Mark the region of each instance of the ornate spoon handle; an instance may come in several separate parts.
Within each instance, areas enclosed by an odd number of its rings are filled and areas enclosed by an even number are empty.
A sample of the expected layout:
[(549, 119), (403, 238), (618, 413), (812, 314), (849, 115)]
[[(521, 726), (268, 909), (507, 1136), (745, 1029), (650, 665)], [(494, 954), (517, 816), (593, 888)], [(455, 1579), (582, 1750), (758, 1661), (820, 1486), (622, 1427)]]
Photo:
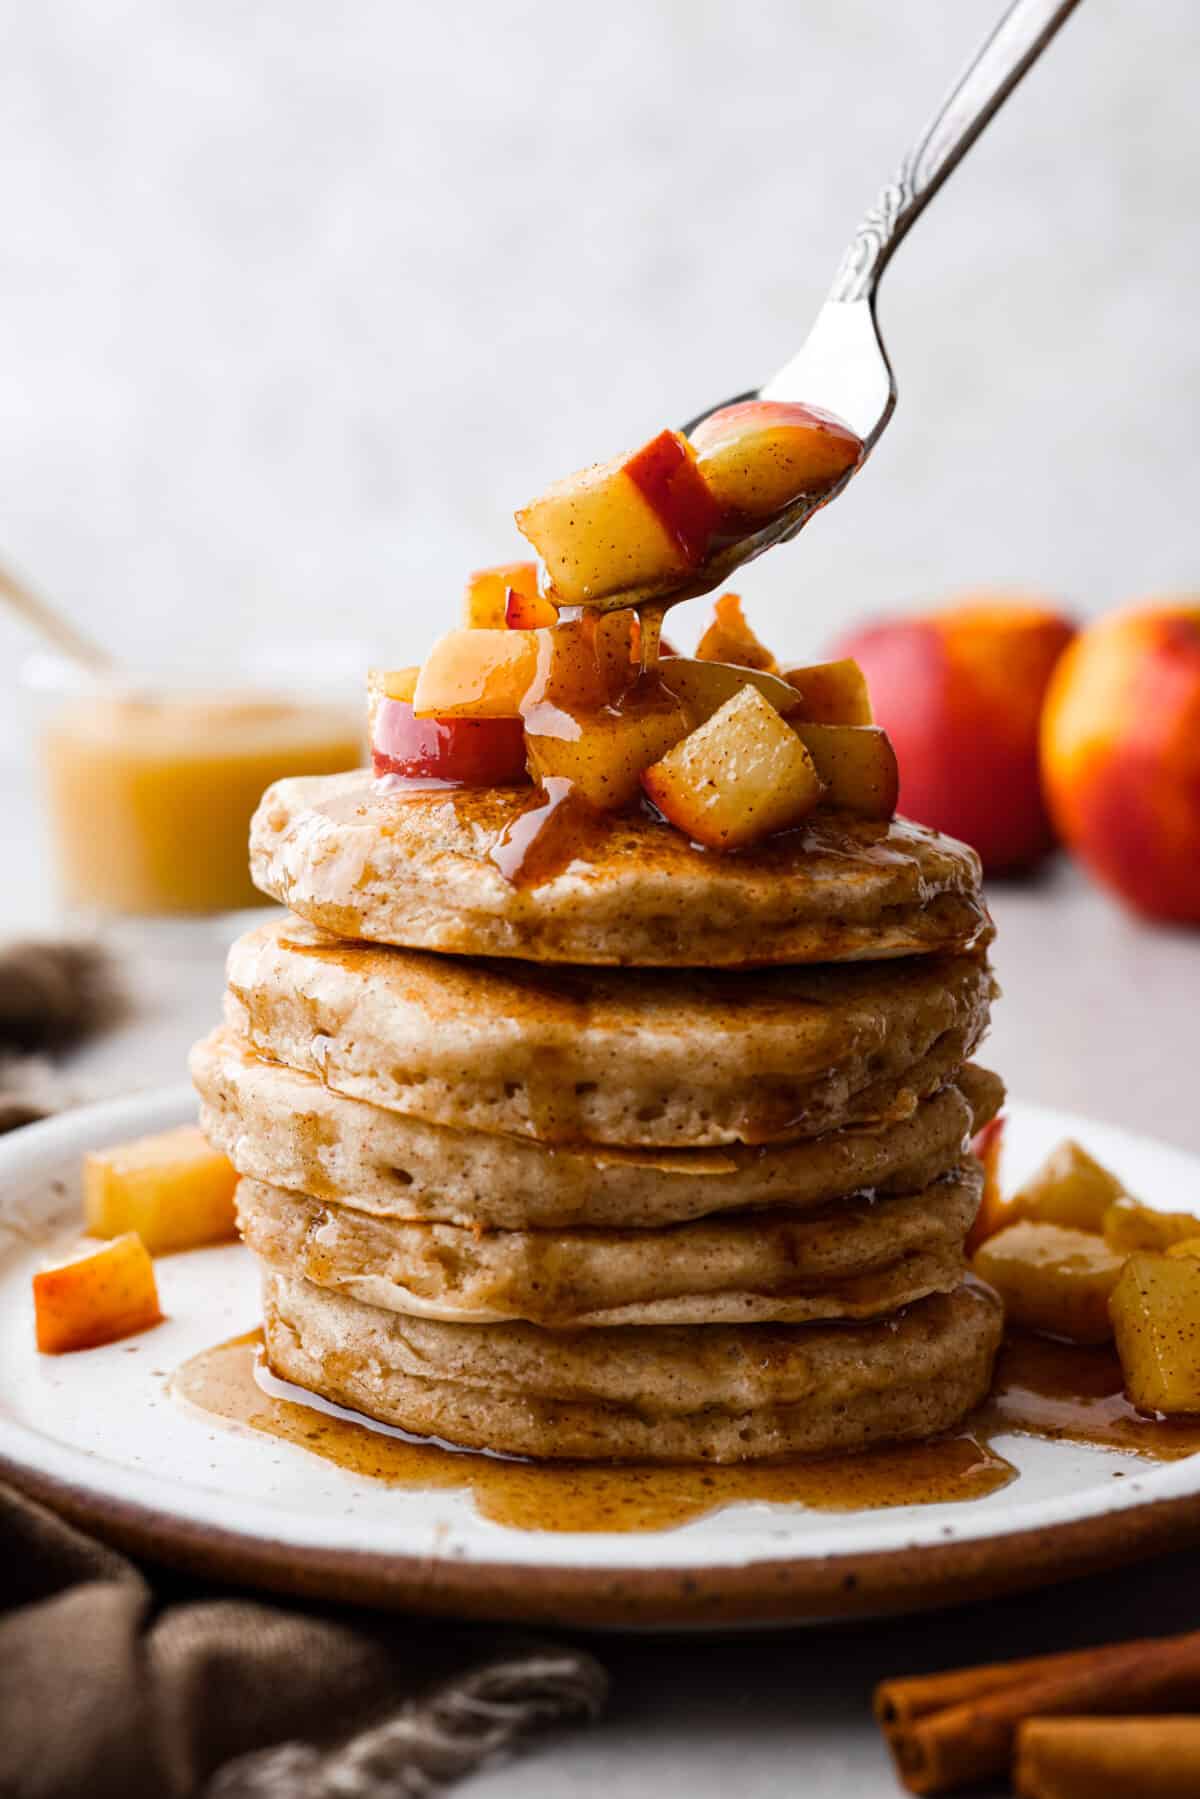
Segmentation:
[(1072, 11), (1079, 0), (1014, 0), (942, 105), (866, 215), (846, 253), (829, 294), (830, 301), (849, 302), (864, 300), (871, 296), (888, 261), (904, 235)]

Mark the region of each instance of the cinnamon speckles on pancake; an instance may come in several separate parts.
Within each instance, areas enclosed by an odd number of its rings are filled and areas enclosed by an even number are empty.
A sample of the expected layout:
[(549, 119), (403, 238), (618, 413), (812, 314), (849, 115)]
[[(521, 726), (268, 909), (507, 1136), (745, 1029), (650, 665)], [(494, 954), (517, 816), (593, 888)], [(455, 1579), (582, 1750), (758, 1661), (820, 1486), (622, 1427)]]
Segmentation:
[(286, 915), (239, 938), (229, 954), (226, 1023), (255, 1053), (317, 1077), (336, 1092), (440, 1124), (527, 1136), (546, 1143), (585, 1142), (669, 1148), (776, 1142), (812, 1137), (845, 1125), (870, 1125), (902, 1118), (954, 1077), (985, 1031), (994, 983), (986, 964), (976, 955), (907, 958), (899, 962), (749, 970), (618, 970), (461, 959), (331, 940)]
[(749, 850), (719, 856), (689, 843), (679, 832), (641, 812), (600, 820), (586, 853), (541, 886), (514, 888), (490, 859), (490, 849), (529, 800), (522, 788), (386, 790), (362, 770), (348, 775), (282, 780), (267, 791), (251, 826), (251, 866), (256, 885), (313, 924), (337, 936), (456, 954), (589, 964), (710, 967), (848, 961), (961, 951), (986, 945), (993, 928), (978, 893), (979, 865), (972, 849), (901, 818), (883, 824), (825, 811)]

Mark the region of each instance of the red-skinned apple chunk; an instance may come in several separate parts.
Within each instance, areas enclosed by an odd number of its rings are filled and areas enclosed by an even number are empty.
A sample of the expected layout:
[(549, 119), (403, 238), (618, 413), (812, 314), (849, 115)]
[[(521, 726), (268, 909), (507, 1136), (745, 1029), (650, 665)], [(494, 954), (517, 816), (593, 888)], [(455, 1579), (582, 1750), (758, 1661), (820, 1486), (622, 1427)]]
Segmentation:
[(840, 420), (818, 408), (792, 402), (748, 401), (734, 404), (706, 417), (692, 432), (691, 441), (697, 453), (701, 472), (721, 510), (756, 520), (770, 518), (801, 495), (828, 487), (857, 463), (863, 448), (861, 440)]
[(899, 775), (896, 754), (886, 732), (876, 727), (813, 724), (793, 717), (787, 723), (804, 744), (825, 788), (825, 803), (834, 808), (852, 812), (871, 819), (890, 820), (895, 814), (899, 790)]
[(743, 847), (798, 823), (819, 804), (823, 789), (813, 761), (794, 730), (756, 688), (748, 685), (739, 690), (706, 722), (683, 739), (641, 777), (645, 791), (667, 820), (696, 842), (720, 851)]
[(557, 602), (578, 605), (630, 590), (669, 584), (702, 563), (720, 518), (719, 509), (698, 470), (691, 446), (680, 434), (664, 431), (636, 452), (597, 464), (559, 481), (516, 515), (518, 527), (542, 556)]
[(489, 718), (417, 718), (409, 702), (382, 700), (377, 711), (372, 741), (373, 770), (377, 776), (395, 775), (411, 779), (435, 779), (470, 786), (508, 785), (526, 780), (524, 732), (520, 720)]
[(779, 666), (773, 653), (759, 640), (746, 621), (740, 596), (731, 591), (721, 595), (715, 603), (713, 617), (702, 635), (695, 652), (696, 659), (728, 663), (774, 673)]
[(501, 629), (508, 623), (506, 614), (510, 594), (538, 603), (549, 615), (530, 621), (537, 624), (554, 623), (553, 609), (548, 602), (539, 601), (537, 564), (531, 561), (519, 561), (492, 566), (475, 571), (468, 577), (463, 600), (463, 625), (469, 628)]

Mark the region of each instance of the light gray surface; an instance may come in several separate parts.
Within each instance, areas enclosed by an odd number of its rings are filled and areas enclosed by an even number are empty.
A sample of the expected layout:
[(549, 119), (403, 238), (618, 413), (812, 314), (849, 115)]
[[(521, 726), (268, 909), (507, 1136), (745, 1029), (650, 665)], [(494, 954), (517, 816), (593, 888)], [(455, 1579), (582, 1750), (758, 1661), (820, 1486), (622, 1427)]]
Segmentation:
[[(5, 227), (0, 243), (3, 539), (0, 545), (126, 655), (203, 650), (235, 658), (244, 634), (364, 632), (389, 659), (414, 661), (470, 565), (514, 553), (508, 514), (543, 481), (761, 377), (796, 348), (857, 215), (1001, 2), (754, 0), (613, 0), (603, 11), (561, 2), (243, 6), (232, 0), (50, 0), (13, 13), (0, 75)], [(1192, 447), (1200, 381), (1194, 313), (1195, 66), (1200, 20), (1194, 0), (1088, 0), (900, 254), (882, 308), (901, 383), (900, 411), (877, 458), (849, 497), (746, 580), (755, 619), (789, 656), (805, 656), (847, 619), (969, 583), (1014, 582), (1061, 592), (1082, 611), (1194, 579)], [(798, 1793), (849, 1799), (895, 1792), (864, 1708), (878, 1674), (1197, 1622), (1200, 1561), (1185, 1557), (1145, 1571), (931, 1620), (736, 1642), (608, 1642), (615, 1698), (607, 1720), (472, 1784), (483, 1799), (701, 1799)], [(1200, 1150), (1193, 1021), (1200, 993), (1197, 941), (1142, 930), (1066, 873), (1046, 888), (996, 894), (1004, 997), (988, 1054), (1020, 1096), (1084, 1110)], [(214, 935), (205, 953), (164, 948), (151, 962), (143, 1014), (81, 1063), (81, 1077), (106, 1090), (176, 1078), (187, 1043), (216, 1016), (220, 960)], [(23, 795), (0, 789), (7, 816), (0, 924), (50, 922)], [(15, 733), (8, 697), (19, 636), (0, 618), (0, 745)]]
[[(236, 661), (244, 633), (360, 631), (398, 662), (415, 662), (470, 566), (515, 552), (511, 512), (544, 482), (761, 379), (798, 348), (851, 230), (1003, 1), (612, 0), (600, 10), (559, 0), (241, 4), (239, 0), (48, 0), (11, 10), (0, 67), (1, 333), (0, 546), (127, 654), (206, 649)], [(746, 576), (754, 616), (788, 656), (805, 657), (844, 619), (985, 581), (1033, 584), (1087, 609), (1194, 579), (1192, 431), (1200, 400), (1195, 79), (1200, 13), (1193, 0), (1086, 0), (901, 250), (884, 286), (882, 312), (900, 383), (900, 409), (870, 469), (794, 546)], [(16, 631), (0, 621), (0, 703), (10, 679)]]
[[(597, 1648), (615, 1676), (613, 1708), (597, 1729), (570, 1734), (470, 1784), (482, 1799), (721, 1799), (798, 1792), (830, 1799), (876, 1799), (896, 1791), (868, 1713), (869, 1689), (882, 1675), (1200, 1624), (1200, 1556), (1184, 1556), (1055, 1591), (911, 1621), (736, 1639), (606, 1639)], [(1005, 991), (985, 1056), (1022, 1098), (1081, 1111), (1200, 1152), (1195, 1020), (1200, 993), (1200, 938), (1136, 925), (1061, 861), (1041, 884), (998, 888), (990, 895), (999, 929), (996, 962)], [(117, 1035), (78, 1060), (80, 1077), (103, 1092), (178, 1079), (188, 1044), (218, 1016), (223, 929), (216, 925), (162, 936), (140, 955), (143, 1008)], [(0, 913), (4, 928), (48, 921), (50, 900), (45, 876), (32, 859), (28, 794), (15, 779), (0, 795), (18, 851), (10, 860)]]

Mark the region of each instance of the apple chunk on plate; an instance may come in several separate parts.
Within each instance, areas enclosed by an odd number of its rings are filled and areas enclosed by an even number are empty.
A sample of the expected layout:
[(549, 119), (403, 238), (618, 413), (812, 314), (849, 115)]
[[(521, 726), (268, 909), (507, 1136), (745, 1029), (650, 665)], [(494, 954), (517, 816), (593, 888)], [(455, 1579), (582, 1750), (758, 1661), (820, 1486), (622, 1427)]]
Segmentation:
[(812, 811), (822, 797), (823, 788), (812, 759), (797, 734), (755, 686), (747, 685), (734, 694), (708, 721), (689, 734), (641, 776), (644, 790), (666, 818), (693, 840), (713, 849), (736, 849), (794, 825)]
[(226, 1156), (211, 1147), (196, 1124), (186, 1125), (84, 1155), (83, 1194), (86, 1227), (90, 1235), (111, 1239), (134, 1231), (150, 1254), (167, 1254), (233, 1238), (236, 1234), (235, 1193), (238, 1175)]
[(146, 1248), (135, 1232), (126, 1233), (99, 1247), (82, 1251), (73, 1259), (35, 1274), (32, 1281), (37, 1347), (41, 1353), (56, 1354), (97, 1347), (151, 1327), (162, 1320), (153, 1265)]
[(664, 431), (635, 453), (591, 466), (556, 483), (516, 515), (517, 526), (541, 554), (559, 603), (580, 604), (625, 591), (669, 584), (702, 564), (721, 513), (699, 472), (691, 445), (680, 433)]
[(872, 819), (887, 820), (894, 816), (899, 793), (899, 776), (896, 755), (887, 733), (877, 727), (815, 724), (792, 717), (788, 723), (806, 747), (825, 788), (825, 804)]
[(1190, 1258), (1176, 1259), (1149, 1251), (1130, 1255), (1110, 1298), (1110, 1313), (1127, 1393), (1133, 1404), (1148, 1412), (1200, 1414), (1200, 1262)]
[(769, 519), (800, 496), (830, 486), (858, 462), (864, 445), (840, 419), (817, 408), (793, 402), (743, 401), (710, 414), (693, 430), (691, 440), (698, 457), (700, 471), (721, 510), (753, 520)]

